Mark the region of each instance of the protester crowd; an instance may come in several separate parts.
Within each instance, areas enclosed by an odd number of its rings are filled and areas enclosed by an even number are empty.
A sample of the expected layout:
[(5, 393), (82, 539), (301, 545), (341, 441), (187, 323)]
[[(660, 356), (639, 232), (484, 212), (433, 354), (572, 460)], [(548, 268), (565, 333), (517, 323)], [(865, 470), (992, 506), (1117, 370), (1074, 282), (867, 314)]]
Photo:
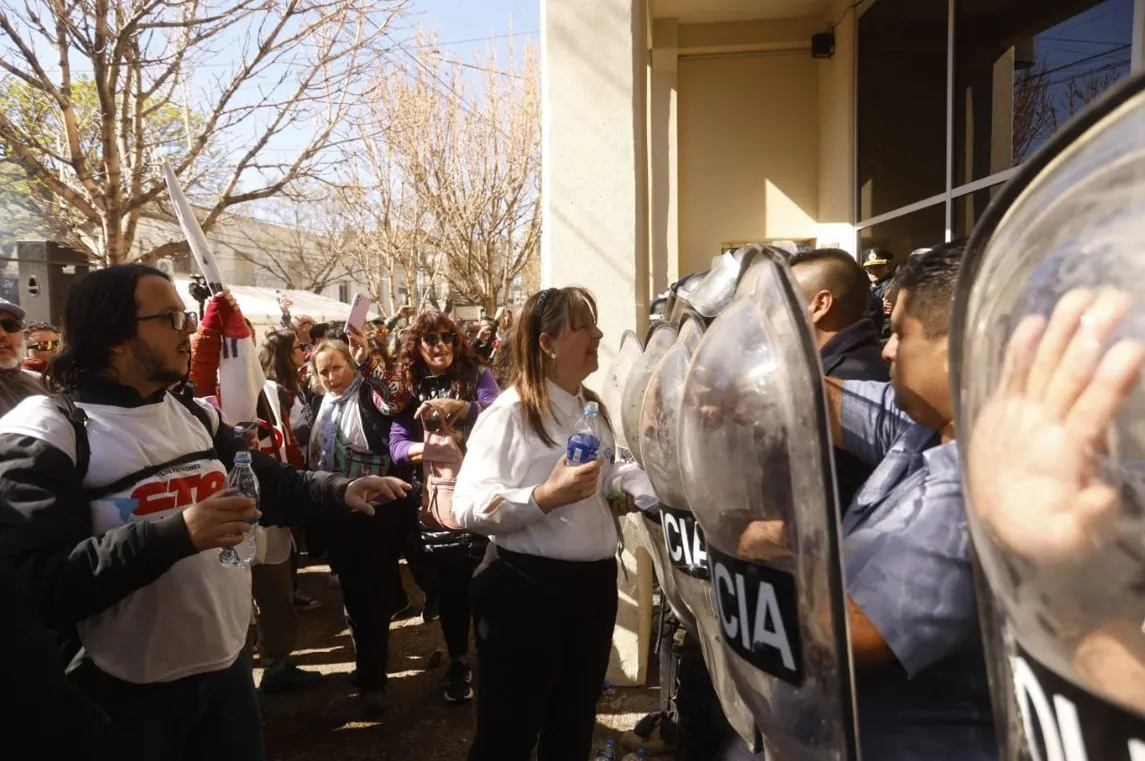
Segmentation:
[[(304, 689), (319, 677), (292, 663), (300, 610), (315, 604), (296, 589), (299, 553), (328, 562), (341, 592), (355, 651), (354, 689), (366, 715), (385, 709), (390, 623), (411, 611), (398, 571), (402, 557), (425, 596), (423, 621), (440, 625), (450, 659), (441, 693), (446, 702), (478, 701), (471, 761), (587, 759), (617, 611), (617, 517), (636, 509), (614, 464), (613, 422), (604, 409), (599, 460), (571, 465), (562, 453), (583, 409), (599, 399), (583, 382), (599, 368), (596, 301), (582, 288), (544, 289), (514, 313), (459, 324), (447, 313), (406, 309), (358, 329), (293, 314), (285, 302), (282, 327), (257, 337), (229, 293), (215, 294), (201, 315), (188, 311), (167, 275), (141, 264), (92, 271), (70, 293), (61, 328), (28, 322), (20, 306), (0, 300), (0, 581), (6, 606), (4, 637), (15, 705), (7, 738), (29, 737), (41, 758), (141, 760), (265, 758), (257, 694)], [(980, 632), (951, 393), (948, 320), (965, 244), (955, 241), (916, 251), (898, 263), (888, 250), (867, 251), (859, 260), (836, 248), (797, 252), (786, 262), (804, 303), (825, 376), (842, 524), (848, 617), (864, 757), (874, 759), (996, 759), (997, 747)], [(718, 758), (732, 739), (696, 649), (685, 653), (675, 710), (649, 717), (625, 737), (626, 747), (689, 760)], [(1044, 340), (1057, 340), (1034, 369), (1053, 374), (1071, 334), (1088, 316), (1110, 331), (1126, 308), (1088, 295), (1054, 313)], [(227, 365), (250, 351), (261, 367), (254, 420), (227, 419), (228, 396), (246, 392)], [(262, 490), (258, 503), (225, 490), (227, 470), (247, 449)], [(257, 533), (258, 559), (248, 572), (223, 566), (217, 551), (240, 543), (248, 530)], [(1122, 350), (1118, 394), (1103, 401), (1104, 421), (1138, 377), (1142, 356)], [(787, 543), (782, 532), (744, 535), (744, 546), (765, 556)], [(1096, 371), (1096, 361), (1075, 367), (1073, 401)], [(1027, 329), (1020, 349), (1030, 356), (1039, 339)], [(250, 658), (257, 651), (264, 671), (256, 686)]]

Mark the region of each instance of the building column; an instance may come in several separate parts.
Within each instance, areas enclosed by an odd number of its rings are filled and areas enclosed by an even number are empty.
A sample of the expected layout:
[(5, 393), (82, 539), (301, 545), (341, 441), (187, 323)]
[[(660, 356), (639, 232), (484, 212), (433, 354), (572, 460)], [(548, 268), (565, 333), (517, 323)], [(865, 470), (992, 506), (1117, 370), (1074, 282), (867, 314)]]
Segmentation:
[(654, 21), (649, 116), (649, 169), (651, 186), (649, 215), (651, 220), (651, 286), (653, 294), (662, 292), (671, 283), (679, 279), (678, 176), (678, 23), (675, 18)]
[[(647, 0), (542, 0), (542, 284), (546, 287), (579, 284), (591, 289), (598, 301), (598, 323), (604, 334), (599, 358), (602, 372), (614, 361), (623, 331), (636, 330), (641, 336), (647, 327), (649, 303), (647, 109), (649, 29)], [(645, 682), (651, 630), (652, 566), (645, 550), (628, 539), (621, 561), (625, 571), (617, 575), (620, 601), (608, 679), (616, 685), (636, 685)], [(599, 372), (586, 383), (598, 387)]]
[(819, 168), (819, 214), (816, 245), (841, 248), (853, 254), (857, 254), (857, 238), (854, 226), (856, 173), (855, 153), (856, 133), (855, 97), (855, 64), (856, 10), (848, 0), (834, 0), (827, 11), (827, 21), (840, 20), (834, 29), (836, 50), (832, 58), (819, 61), (819, 121), (820, 145)]
[(542, 39), (542, 284), (546, 286), (584, 285), (594, 292), (599, 302), (599, 324), (604, 333), (600, 363), (603, 370), (615, 357), (622, 331), (646, 329), (649, 302), (646, 132), (647, 31), (646, 0), (543, 0), (541, 13)]

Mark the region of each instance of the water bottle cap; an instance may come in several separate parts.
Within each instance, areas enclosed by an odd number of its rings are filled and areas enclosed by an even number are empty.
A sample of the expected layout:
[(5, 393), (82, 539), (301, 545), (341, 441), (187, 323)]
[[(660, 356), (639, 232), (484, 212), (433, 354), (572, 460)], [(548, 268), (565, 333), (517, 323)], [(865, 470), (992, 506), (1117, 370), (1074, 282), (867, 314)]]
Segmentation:
[(586, 414), (599, 414), (599, 404), (594, 401), (590, 401), (585, 404), (583, 412)]
[(251, 453), (245, 450), (237, 452), (234, 457), (234, 462), (236, 465), (243, 464), (249, 465), (252, 461)]
[(615, 741), (611, 738), (607, 738), (606, 741), (606, 745), (610, 745), (610, 746), (615, 744)]

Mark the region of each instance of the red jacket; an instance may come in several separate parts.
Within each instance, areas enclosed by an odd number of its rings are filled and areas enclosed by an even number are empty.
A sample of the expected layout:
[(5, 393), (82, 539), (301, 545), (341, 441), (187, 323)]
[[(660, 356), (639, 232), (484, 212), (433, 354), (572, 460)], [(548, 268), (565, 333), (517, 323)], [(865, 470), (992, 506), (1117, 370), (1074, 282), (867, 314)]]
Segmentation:
[[(241, 312), (226, 299), (213, 298), (207, 304), (203, 318), (196, 333), (191, 339), (192, 352), (189, 379), (195, 386), (196, 397), (219, 396), (218, 375), (223, 337), (246, 340), (251, 337)], [(275, 425), (268, 420), (272, 415), (266, 400), (264, 391), (259, 403), (260, 421), (260, 449), (267, 454), (279, 458), (278, 437), (283, 437), (286, 446), (287, 460), (293, 467), (301, 469), (306, 465), (290, 424), (290, 403), (280, 395), (281, 413), (276, 436)]]

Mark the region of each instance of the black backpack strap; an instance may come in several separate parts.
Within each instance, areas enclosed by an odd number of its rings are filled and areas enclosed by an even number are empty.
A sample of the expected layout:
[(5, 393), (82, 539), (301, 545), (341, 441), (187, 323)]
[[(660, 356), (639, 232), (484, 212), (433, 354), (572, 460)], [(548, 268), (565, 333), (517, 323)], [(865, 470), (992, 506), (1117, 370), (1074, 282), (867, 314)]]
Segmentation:
[(84, 411), (77, 406), (72, 398), (65, 393), (57, 393), (50, 397), (72, 426), (75, 434), (75, 467), (81, 481), (85, 478), (90, 462), (91, 450), (86, 428), (88, 417)]
[(186, 454), (163, 463), (147, 467), (126, 475), (112, 483), (102, 487), (85, 490), (89, 500), (96, 501), (116, 492), (121, 491), (134, 484), (147, 479), (165, 470), (202, 460), (218, 460), (218, 453), (212, 447), (211, 449)]

